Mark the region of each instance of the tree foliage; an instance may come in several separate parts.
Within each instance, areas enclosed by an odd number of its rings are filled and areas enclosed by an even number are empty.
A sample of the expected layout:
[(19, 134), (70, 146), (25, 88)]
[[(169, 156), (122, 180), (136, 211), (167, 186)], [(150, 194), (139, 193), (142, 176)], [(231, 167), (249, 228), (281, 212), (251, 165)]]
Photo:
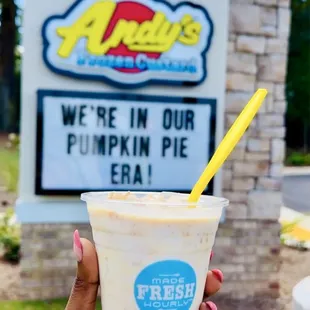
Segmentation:
[(20, 56), (17, 47), (20, 43), (20, 31), (22, 13), (17, 4), (18, 0), (0, 0), (0, 90), (0, 102), (3, 104), (2, 109), (2, 114), (4, 111), (6, 119), (3, 130), (11, 130), (15, 131), (18, 130), (20, 105)]
[(292, 16), (291, 32), (289, 44), (289, 56), (287, 78), (286, 93), (288, 104), (287, 118), (289, 143), (294, 144), (294, 135), (296, 140), (296, 135), (302, 136), (302, 143), (305, 149), (310, 144), (309, 140), (310, 122), (310, 0), (291, 0)]
[(10, 92), (11, 93), (13, 88), (15, 68), (15, 50), (17, 42), (16, 33), (16, 16), (17, 8), (15, 4), (14, 0), (1, 0), (0, 25), (0, 43), (1, 41), (0, 50), (0, 69), (1, 79), (8, 84)]

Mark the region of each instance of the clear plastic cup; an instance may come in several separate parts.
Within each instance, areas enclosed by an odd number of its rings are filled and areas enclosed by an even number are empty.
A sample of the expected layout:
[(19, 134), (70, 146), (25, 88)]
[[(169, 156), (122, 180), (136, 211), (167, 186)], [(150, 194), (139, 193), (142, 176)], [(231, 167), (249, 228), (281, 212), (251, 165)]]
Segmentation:
[(229, 204), (228, 200), (211, 196), (201, 196), (199, 202), (191, 205), (187, 200), (188, 194), (170, 193), (120, 192), (116, 193), (108, 192), (92, 192), (82, 194), (81, 199), (86, 201), (95, 244), (98, 255), (100, 274), (102, 310), (162, 310), (197, 310), (203, 298), (206, 277), (209, 265), (209, 259), (223, 208)]

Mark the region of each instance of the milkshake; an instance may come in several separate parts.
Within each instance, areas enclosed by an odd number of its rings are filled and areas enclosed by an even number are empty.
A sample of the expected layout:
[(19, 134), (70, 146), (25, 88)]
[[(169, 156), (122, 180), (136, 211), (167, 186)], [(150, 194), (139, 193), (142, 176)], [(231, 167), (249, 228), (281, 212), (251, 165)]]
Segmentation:
[(209, 265), (209, 259), (222, 211), (229, 204), (226, 199), (209, 196), (201, 196), (200, 200), (194, 204), (188, 203), (188, 194), (168, 193), (160, 193), (95, 192), (82, 194), (82, 200), (86, 201), (99, 261), (102, 304), (102, 310), (198, 310), (203, 298), (206, 277)]

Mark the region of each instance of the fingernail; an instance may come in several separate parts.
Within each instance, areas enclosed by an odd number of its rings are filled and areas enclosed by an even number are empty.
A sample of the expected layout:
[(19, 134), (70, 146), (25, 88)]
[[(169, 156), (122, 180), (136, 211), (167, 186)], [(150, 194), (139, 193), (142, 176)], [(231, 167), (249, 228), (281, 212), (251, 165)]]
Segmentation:
[(75, 230), (74, 234), (73, 235), (73, 250), (76, 256), (77, 261), (80, 262), (82, 261), (83, 253), (82, 244), (80, 238), (80, 236), (78, 230)]
[(214, 276), (222, 283), (224, 279), (223, 273), (218, 269), (213, 269), (215, 270), (211, 270)]
[(217, 310), (217, 307), (213, 302), (209, 301), (205, 303), (207, 307), (207, 309), (212, 310)]
[(214, 255), (214, 252), (212, 250), (210, 256), (210, 261), (211, 261)]

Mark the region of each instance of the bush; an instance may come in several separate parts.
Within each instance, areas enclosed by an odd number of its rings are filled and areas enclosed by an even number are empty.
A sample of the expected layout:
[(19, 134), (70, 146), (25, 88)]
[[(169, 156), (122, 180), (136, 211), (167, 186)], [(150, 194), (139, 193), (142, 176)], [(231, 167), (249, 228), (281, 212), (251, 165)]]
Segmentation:
[(286, 161), (287, 165), (296, 166), (310, 166), (310, 154), (305, 154), (301, 152), (293, 152), (289, 155), (288, 156)]
[(17, 134), (13, 133), (10, 133), (8, 136), (8, 140), (7, 147), (11, 149), (19, 149), (20, 142), (20, 138)]
[(15, 224), (13, 221), (14, 217), (14, 213), (13, 209), (9, 208), (4, 215), (0, 220), (0, 245), (3, 251), (3, 258), (7, 261), (14, 263), (19, 262), (20, 258), (20, 243), (21, 245), (20, 236), (20, 229), (19, 225)]

